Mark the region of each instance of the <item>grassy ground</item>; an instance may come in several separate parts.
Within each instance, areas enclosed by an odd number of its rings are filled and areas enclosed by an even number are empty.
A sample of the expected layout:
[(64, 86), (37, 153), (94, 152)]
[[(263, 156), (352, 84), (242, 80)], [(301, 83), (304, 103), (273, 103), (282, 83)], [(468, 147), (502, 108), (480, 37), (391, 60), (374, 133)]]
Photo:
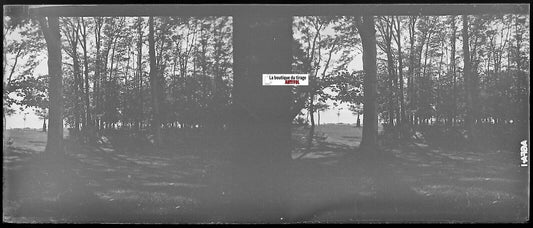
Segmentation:
[[(289, 211), (286, 217), (274, 222), (359, 222), (386, 221), (391, 222), (406, 221), (525, 222), (528, 218), (528, 170), (519, 166), (519, 151), (491, 151), (475, 152), (452, 150), (434, 147), (421, 139), (408, 143), (384, 145), (382, 149), (390, 155), (377, 163), (366, 161), (357, 151), (362, 129), (349, 125), (322, 125), (317, 128), (318, 134), (310, 153), (301, 156), (307, 130), (301, 127), (293, 129), (294, 146), (293, 157), (292, 170), (292, 180), (290, 184)], [(221, 187), (227, 179), (218, 171), (231, 164), (212, 154), (221, 154), (222, 146), (208, 146), (201, 143), (187, 146), (187, 152), (181, 147), (154, 153), (148, 153), (137, 150), (117, 150), (111, 145), (104, 145), (98, 148), (81, 146), (71, 142), (67, 143), (68, 157), (52, 160), (43, 159), (40, 154), (44, 149), (46, 138), (44, 133), (33, 131), (10, 130), (6, 132), (15, 142), (3, 152), (4, 165), (3, 218), (5, 222), (113, 222), (190, 223), (235, 222), (226, 218), (224, 212), (230, 209), (214, 202), (224, 202), (226, 194)]]

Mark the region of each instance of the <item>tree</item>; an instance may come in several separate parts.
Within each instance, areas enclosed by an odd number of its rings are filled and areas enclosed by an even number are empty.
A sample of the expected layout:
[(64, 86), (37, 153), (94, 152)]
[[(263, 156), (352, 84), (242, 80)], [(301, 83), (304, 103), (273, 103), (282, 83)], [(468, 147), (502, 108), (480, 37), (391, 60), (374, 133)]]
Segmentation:
[[(104, 20), (100, 17), (93, 18), (95, 24), (94, 28), (95, 46), (95, 50), (96, 48), (94, 67), (95, 67), (94, 72), (93, 89), (94, 93), (93, 97), (95, 105), (94, 114), (100, 114), (102, 111), (101, 104), (102, 106), (102, 100), (101, 91), (102, 87), (101, 80), (101, 64), (102, 60), (101, 55), (101, 31), (104, 24)], [(94, 123), (98, 129), (101, 125), (100, 122), (100, 118), (95, 116), (94, 120), (96, 121)]]
[(416, 97), (415, 78), (416, 62), (415, 64), (416, 58), (415, 50), (416, 30), (415, 30), (418, 17), (416, 16), (409, 16), (408, 30), (409, 34), (409, 44), (410, 42), (409, 51), (409, 57), (408, 80), (407, 84), (408, 88), (407, 94), (408, 100), (408, 108), (410, 112), (409, 115), (409, 121), (413, 126), (415, 123), (415, 117), (414, 113), (416, 106)]
[(290, 153), (290, 125), (292, 120), (289, 115), (291, 102), (286, 98), (290, 96), (290, 91), (288, 87), (265, 87), (261, 85), (261, 74), (266, 72), (273, 73), (287, 73), (291, 71), (292, 49), (292, 17), (287, 17), (258, 15), (254, 12), (246, 15), (233, 16), (233, 43), (234, 79), (231, 128), (235, 150), (231, 157), (233, 162), (231, 176), (231, 180), (234, 208), (240, 208), (239, 217), (251, 221), (268, 221), (279, 218), (287, 213), (288, 208), (286, 204), (289, 191), (287, 187), (289, 183), (287, 172), (291, 158)]
[(335, 101), (334, 106), (338, 100), (341, 103), (349, 103), (349, 110), (355, 115), (357, 115), (357, 126), (360, 127), (360, 115), (363, 111), (362, 105), (363, 101), (363, 86), (364, 72), (360, 71), (355, 71), (351, 73), (345, 71), (341, 71), (343, 72), (338, 72), (336, 76), (327, 79), (330, 80), (331, 88), (332, 92), (338, 93), (331, 98)]
[(83, 84), (81, 79), (80, 66), (78, 52), (79, 31), (80, 27), (74, 22), (79, 18), (63, 18), (62, 29), (65, 37), (70, 48), (65, 49), (66, 53), (72, 58), (73, 78), (74, 78), (72, 87), (74, 92), (74, 96), (73, 100), (74, 104), (73, 110), (74, 114), (74, 131), (71, 132), (72, 136), (77, 137), (80, 130), (80, 124), (85, 121), (80, 120), (86, 118), (82, 117), (83, 115), (83, 111), (80, 105), (81, 95)]
[(159, 91), (158, 87), (159, 83), (159, 76), (157, 70), (155, 51), (154, 28), (154, 18), (150, 17), (148, 22), (149, 26), (149, 32), (148, 36), (149, 46), (150, 70), (150, 83), (152, 94), (152, 100), (153, 104), (152, 111), (152, 126), (154, 137), (154, 143), (156, 147), (160, 147), (162, 142), (161, 139), (161, 129), (160, 108)]
[(451, 41), (451, 48), (450, 62), (451, 64), (450, 69), (452, 76), (452, 107), (451, 116), (449, 121), (452, 126), (455, 126), (456, 122), (457, 112), (457, 87), (456, 66), (456, 40), (457, 28), (455, 18), (456, 20), (456, 16), (451, 16)]
[(404, 88), (403, 65), (403, 58), (401, 42), (402, 38), (401, 39), (402, 29), (401, 22), (402, 22), (401, 18), (398, 16), (396, 16), (395, 24), (393, 19), (393, 26), (396, 33), (394, 34), (393, 32), (393, 36), (396, 42), (398, 50), (398, 66), (399, 88), (399, 96), (398, 96), (400, 100), (400, 125), (401, 125), (405, 124), (406, 118), (406, 112), (404, 92)]
[(357, 127), (361, 127), (360, 116), (363, 110), (362, 104), (354, 104), (349, 106), (349, 110), (352, 111), (353, 114), (357, 116), (357, 120), (356, 125)]
[(143, 21), (142, 17), (138, 17), (137, 20), (137, 31), (138, 35), (137, 40), (137, 60), (136, 81), (138, 97), (138, 106), (136, 118), (137, 128), (138, 130), (142, 129), (143, 111), (144, 113), (143, 102), (144, 104), (143, 97), (143, 89), (142, 91), (143, 86), (142, 81), (143, 83), (143, 68), (142, 59), (143, 35)]
[(466, 107), (465, 128), (467, 131), (467, 135), (470, 140), (473, 136), (474, 119), (472, 107), (472, 93), (471, 89), (472, 79), (470, 56), (469, 39), (469, 34), (468, 29), (469, 31), (468, 15), (462, 15), (463, 25), (462, 31), (463, 45), (463, 55), (464, 65), (463, 70), (466, 99)]
[[(86, 115), (85, 117), (84, 128), (92, 127), (91, 112), (90, 98), (89, 89), (89, 64), (88, 53), (87, 38), (88, 34), (87, 29), (88, 25), (85, 21), (83, 17), (78, 22), (78, 27), (80, 27), (79, 31), (82, 37), (78, 36), (78, 41), (80, 42), (83, 52), (84, 76), (84, 95), (85, 109)], [(91, 138), (93, 137), (88, 137)]]
[(21, 83), (34, 74), (34, 70), (41, 61), (40, 54), (44, 52), (45, 43), (36, 20), (25, 16), (18, 16), (12, 15), (4, 18), (4, 35), (3, 82), (3, 105), (4, 131), (6, 126), (6, 117), (13, 114), (17, 111), (11, 107), (14, 104), (20, 104), (21, 101), (11, 95), (22, 87)]
[(364, 87), (364, 114), (363, 122), (364, 120), (362, 140), (360, 147), (362, 151), (369, 152), (377, 150), (377, 110), (376, 112), (377, 85), (376, 46), (376, 42), (374, 22), (374, 16), (364, 16), (357, 21), (357, 26), (361, 39), (363, 47), (363, 66), (365, 74), (363, 87)]
[[(306, 91), (302, 91), (308, 94), (308, 99), (307, 106), (310, 117), (311, 117), (309, 134), (307, 140), (307, 150), (308, 152), (311, 148), (315, 130), (315, 121), (314, 114), (317, 110), (315, 100), (322, 102), (328, 99), (328, 94), (324, 93), (324, 89), (329, 87), (328, 81), (324, 79), (328, 76), (328, 71), (332, 62), (332, 57), (339, 49), (340, 37), (328, 36), (323, 34), (329, 26), (337, 22), (336, 18), (328, 17), (303, 17), (297, 19), (296, 26), (297, 30), (301, 33), (301, 37), (296, 40), (301, 44), (296, 44), (301, 47), (303, 52), (302, 61), (303, 68), (308, 70), (309, 78), (309, 85)], [(304, 102), (299, 103), (304, 105)]]
[(386, 53), (387, 59), (387, 73), (388, 77), (386, 78), (388, 90), (388, 100), (387, 98), (388, 106), (388, 110), (389, 124), (392, 128), (394, 126), (394, 122), (395, 116), (397, 110), (396, 108), (397, 94), (396, 90), (398, 82), (396, 76), (394, 60), (392, 48), (393, 29), (394, 19), (391, 17), (379, 17), (378, 24), (377, 28), (380, 32), (381, 37), (383, 42), (377, 42), (380, 49)]
[(63, 116), (62, 79), (62, 70), (61, 65), (62, 61), (61, 50), (61, 41), (60, 36), (59, 21), (58, 17), (42, 17), (38, 19), (46, 41), (48, 54), (49, 87), (50, 108), (49, 109), (49, 120), (48, 139), (45, 151), (50, 154), (60, 154), (64, 152), (63, 143)]

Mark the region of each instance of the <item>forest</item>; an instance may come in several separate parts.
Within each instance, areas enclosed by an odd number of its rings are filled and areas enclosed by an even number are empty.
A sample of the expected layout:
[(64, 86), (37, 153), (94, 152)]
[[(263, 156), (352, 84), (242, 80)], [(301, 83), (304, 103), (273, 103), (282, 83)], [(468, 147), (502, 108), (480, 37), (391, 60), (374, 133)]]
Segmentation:
[[(332, 150), (322, 147), (326, 127), (318, 125), (321, 112), (347, 103), (357, 119), (356, 129), (361, 133), (359, 146), (343, 148), (341, 152), (364, 162), (364, 157), (370, 157), (374, 165), (388, 162), (395, 150), (404, 151), (421, 140), (426, 144), (443, 150), (482, 153), (489, 151), (520, 151), (521, 141), (529, 138), (529, 44), (529, 14), (492, 14), (429, 16), (298, 16), (264, 25), (265, 31), (249, 25), (254, 23), (231, 16), (181, 17), (177, 16), (123, 17), (27, 17), (18, 15), (4, 16), (3, 97), (4, 131), (6, 136), (6, 117), (31, 109), (41, 118), (48, 140), (44, 154), (70, 154), (69, 150), (104, 151), (107, 144), (118, 153), (195, 155), (207, 158), (227, 159), (241, 164), (226, 171), (236, 177), (232, 184), (264, 182), (257, 186), (284, 186), (274, 190), (241, 190), (255, 193), (251, 196), (237, 196), (244, 201), (257, 197), (258, 191), (270, 199), (280, 196), (290, 181), (271, 178), (284, 175), (290, 161), (298, 161), (315, 152)], [(309, 74), (310, 86), (297, 86), (270, 92), (262, 89), (255, 79), (248, 79), (240, 75), (267, 73), (280, 73)], [(278, 35), (285, 23), (291, 26), (291, 31)], [(38, 70), (45, 62), (48, 66), (48, 71)], [(288, 65), (275, 59), (288, 59)], [(279, 57), (274, 50), (285, 50)], [(250, 182), (246, 175), (259, 179)], [(280, 165), (268, 167), (269, 161)], [(303, 152), (293, 157), (295, 150)], [(265, 137), (272, 142), (261, 142)], [(292, 38), (282, 38), (287, 33)]]

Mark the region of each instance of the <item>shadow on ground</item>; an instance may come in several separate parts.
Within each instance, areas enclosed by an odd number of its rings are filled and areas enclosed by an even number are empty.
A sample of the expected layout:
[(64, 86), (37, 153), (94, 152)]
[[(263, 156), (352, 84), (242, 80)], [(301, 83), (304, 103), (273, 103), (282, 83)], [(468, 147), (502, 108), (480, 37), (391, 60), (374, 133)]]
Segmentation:
[[(334, 222), (411, 221), (522, 222), (527, 220), (528, 195), (527, 188), (527, 170), (518, 168), (510, 152), (470, 152), (446, 150), (416, 142), (384, 147), (382, 152), (385, 156), (378, 161), (368, 160), (351, 141), (358, 137), (335, 133), (324, 133), (318, 134), (311, 151), (302, 156), (302, 147), (296, 141), (294, 151), (291, 165), (287, 216), (273, 222)], [(232, 180), (220, 172), (232, 165), (218, 156), (207, 156), (209, 151), (196, 154), (165, 150), (151, 153), (141, 153), (115, 149), (111, 144), (97, 147), (82, 146), (69, 141), (66, 156), (52, 158), (42, 155), (37, 145), (41, 144), (42, 140), (34, 138), (4, 149), (4, 222), (107, 222), (150, 223), (198, 223), (239, 222), (228, 216), (230, 203), (224, 186)], [(302, 138), (306, 131), (295, 131), (294, 139)], [(24, 132), (11, 133), (24, 139)], [(341, 133), (351, 129), (340, 129)]]

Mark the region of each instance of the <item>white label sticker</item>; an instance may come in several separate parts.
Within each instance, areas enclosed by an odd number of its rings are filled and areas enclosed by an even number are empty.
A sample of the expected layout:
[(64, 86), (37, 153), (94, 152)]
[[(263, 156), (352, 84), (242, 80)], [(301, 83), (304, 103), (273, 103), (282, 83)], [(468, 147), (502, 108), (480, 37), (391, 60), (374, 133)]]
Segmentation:
[(308, 86), (309, 84), (309, 75), (307, 74), (263, 74), (263, 78), (262, 83), (263, 86)]

